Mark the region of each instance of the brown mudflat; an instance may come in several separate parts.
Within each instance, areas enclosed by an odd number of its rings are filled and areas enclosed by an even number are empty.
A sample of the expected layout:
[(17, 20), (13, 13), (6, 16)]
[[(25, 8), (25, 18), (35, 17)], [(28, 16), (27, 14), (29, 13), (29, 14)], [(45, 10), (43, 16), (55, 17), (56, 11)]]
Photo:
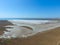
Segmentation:
[[(8, 40), (0, 39), (0, 43), (1, 45), (60, 45), (60, 27), (54, 29), (52, 29), (48, 31), (45, 31), (37, 34), (35, 35), (27, 38), (6, 39)], [(2, 27), (0, 30), (3, 30), (4, 28)], [(0, 31), (0, 33), (3, 31)], [(5, 26), (5, 25), (2, 25)], [(7, 24), (6, 24), (7, 25)], [(9, 24), (8, 24), (9, 25)]]
[(4, 28), (4, 26), (9, 25), (14, 25), (12, 23), (6, 20), (0, 20), (0, 35), (4, 33), (2, 32), (7, 29)]

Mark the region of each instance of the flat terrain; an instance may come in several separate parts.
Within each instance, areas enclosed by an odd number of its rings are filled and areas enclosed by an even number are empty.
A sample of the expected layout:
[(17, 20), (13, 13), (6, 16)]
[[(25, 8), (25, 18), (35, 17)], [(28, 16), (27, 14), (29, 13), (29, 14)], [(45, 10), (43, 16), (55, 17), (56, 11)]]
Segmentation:
[(4, 33), (2, 32), (7, 29), (4, 28), (4, 26), (9, 25), (13, 25), (13, 24), (6, 20), (0, 20), (0, 35)]
[(56, 44), (60, 43), (60, 28), (56, 28), (54, 29), (40, 33), (37, 34), (31, 37), (18, 39), (19, 38), (16, 39), (12, 39), (8, 41), (11, 41), (6, 44), (10, 45), (8, 44), (13, 45), (58, 45)]
[[(20, 38), (19, 40), (19, 38), (7, 40), (5, 42), (3, 39), (3, 43), (6, 43), (3, 45), (7, 44), (5, 45), (58, 45), (56, 44), (60, 43), (60, 27), (58, 28), (56, 28), (48, 31), (42, 32), (30, 37), (26, 38)], [(2, 41), (2, 40), (1, 39), (1, 41)]]
[[(5, 39), (0, 39), (0, 45), (60, 45), (59, 42), (60, 44), (60, 27), (53, 29), (39, 33), (33, 36), (26, 38), (21, 38), (11, 39), (3, 40)], [(3, 26), (7, 25), (11, 25), (11, 23), (7, 21), (4, 21), (0, 22), (0, 34), (2, 34), (5, 29)]]

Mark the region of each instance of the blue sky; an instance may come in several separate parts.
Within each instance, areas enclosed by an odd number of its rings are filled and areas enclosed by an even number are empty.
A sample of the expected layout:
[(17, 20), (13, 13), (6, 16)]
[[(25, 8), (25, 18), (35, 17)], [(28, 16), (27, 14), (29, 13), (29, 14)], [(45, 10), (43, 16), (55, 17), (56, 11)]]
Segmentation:
[(60, 1), (58, 0), (0, 0), (0, 18), (60, 18)]

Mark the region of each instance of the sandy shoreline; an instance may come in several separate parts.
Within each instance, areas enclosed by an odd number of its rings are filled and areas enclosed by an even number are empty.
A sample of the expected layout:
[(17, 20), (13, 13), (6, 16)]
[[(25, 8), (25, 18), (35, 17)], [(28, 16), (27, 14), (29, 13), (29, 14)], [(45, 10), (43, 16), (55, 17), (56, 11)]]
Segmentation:
[[(57, 45), (57, 43), (60, 43), (60, 27), (48, 30), (37, 34), (35, 35), (27, 38), (16, 38), (16, 39), (10, 39), (10, 40), (8, 40), (7, 42), (3, 40), (0, 39), (0, 44), (3, 43), (3, 45), (7, 44), (6, 45)], [(3, 26), (5, 26), (5, 25), (11, 25), (11, 23), (7, 21), (3, 21), (0, 23), (0, 26), (2, 26), (0, 30), (1, 35), (5, 29), (4, 28)], [(3, 23), (2, 22), (3, 22)], [(3, 25), (2, 24), (3, 24)], [(3, 42), (2, 42), (3, 41)]]

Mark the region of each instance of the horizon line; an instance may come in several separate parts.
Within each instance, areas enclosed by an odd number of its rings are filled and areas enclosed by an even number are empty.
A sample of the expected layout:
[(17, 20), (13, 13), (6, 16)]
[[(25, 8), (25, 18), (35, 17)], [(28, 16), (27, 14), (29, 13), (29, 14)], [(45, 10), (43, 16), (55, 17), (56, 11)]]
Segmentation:
[(60, 20), (60, 18), (0, 18), (0, 20)]

